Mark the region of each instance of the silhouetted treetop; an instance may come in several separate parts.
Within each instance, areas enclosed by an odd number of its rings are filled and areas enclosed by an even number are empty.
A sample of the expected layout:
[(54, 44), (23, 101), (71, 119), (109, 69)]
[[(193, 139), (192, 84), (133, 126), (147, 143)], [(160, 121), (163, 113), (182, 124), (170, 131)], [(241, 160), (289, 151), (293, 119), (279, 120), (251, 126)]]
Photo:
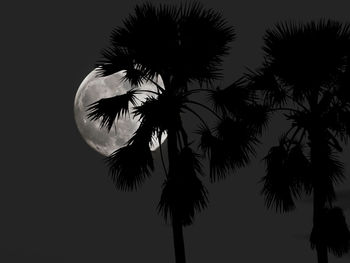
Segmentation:
[(122, 70), (126, 70), (125, 78), (135, 85), (148, 78), (153, 79), (156, 75), (160, 74), (166, 83), (173, 77), (178, 84), (183, 85), (191, 81), (207, 82), (220, 77), (219, 68), (222, 62), (222, 56), (228, 54), (229, 44), (235, 37), (234, 29), (227, 24), (220, 14), (211, 9), (204, 9), (200, 3), (197, 2), (178, 6), (164, 5), (155, 6), (149, 3), (136, 6), (134, 14), (130, 14), (123, 22), (123, 26), (117, 28), (112, 32), (111, 39), (112, 46), (103, 51), (103, 59), (97, 64), (102, 75), (109, 75)]
[(342, 73), (349, 57), (350, 31), (350, 25), (330, 20), (321, 20), (317, 22), (313, 21), (305, 24), (297, 24), (292, 22), (277, 24), (274, 28), (267, 31), (264, 37), (265, 42), (264, 49), (267, 62), (277, 76), (281, 77), (288, 85), (296, 85), (300, 89), (311, 89), (310, 85), (315, 86), (321, 86), (335, 76)]

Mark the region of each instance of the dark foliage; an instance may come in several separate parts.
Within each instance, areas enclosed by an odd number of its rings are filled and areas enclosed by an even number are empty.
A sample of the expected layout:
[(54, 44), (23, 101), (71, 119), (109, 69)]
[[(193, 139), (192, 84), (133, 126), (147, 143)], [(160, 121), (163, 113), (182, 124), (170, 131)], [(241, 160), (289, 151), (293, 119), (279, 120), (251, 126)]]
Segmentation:
[(272, 147), (267, 155), (264, 159), (266, 163), (266, 174), (261, 181), (264, 183), (262, 193), (265, 197), (266, 206), (269, 208), (274, 206), (278, 212), (287, 212), (293, 210), (295, 207), (293, 198), (299, 198), (304, 189), (309, 194), (312, 189), (312, 183), (310, 162), (303, 152), (301, 145), (297, 144), (290, 148), (288, 148), (282, 143), (278, 146)]
[(219, 122), (214, 132), (207, 127), (203, 126), (198, 130), (201, 136), (200, 147), (205, 154), (209, 158), (210, 166), (210, 177), (212, 181), (225, 178), (229, 172), (242, 167), (249, 163), (251, 156), (254, 156), (255, 152), (254, 148), (258, 141), (255, 132), (248, 127), (245, 122), (235, 121), (230, 118), (226, 117)]
[(183, 107), (186, 101), (186, 97), (181, 95), (175, 96), (170, 96), (167, 94), (161, 94), (156, 98), (152, 97), (148, 97), (140, 106), (135, 107), (134, 113), (135, 117), (139, 117), (143, 121), (148, 123), (154, 127), (159, 133), (161, 133), (167, 130), (172, 129), (178, 130), (180, 126), (180, 115), (183, 111)]
[[(102, 52), (103, 58), (98, 64), (101, 74), (105, 76), (126, 69), (126, 79), (134, 83), (138, 83), (143, 79), (148, 79), (160, 74), (166, 82), (172, 75), (175, 80), (179, 80), (183, 83), (194, 81), (205, 82), (210, 81), (219, 77), (219, 67), (222, 61), (222, 56), (227, 54), (229, 49), (228, 44), (233, 40), (235, 35), (232, 27), (229, 27), (219, 13), (205, 9), (198, 3), (189, 4), (178, 7), (166, 5), (154, 6), (149, 3), (135, 7), (135, 13), (124, 20), (124, 26), (116, 28), (111, 35), (112, 48)], [(138, 72), (134, 72), (134, 67), (138, 65)]]
[(318, 22), (311, 22), (306, 24), (284, 23), (277, 24), (273, 29), (267, 31), (264, 38), (265, 42), (264, 50), (270, 67), (273, 71), (275, 75), (282, 79), (289, 85), (293, 85), (293, 94), (295, 99), (299, 99), (308, 94), (314, 88), (322, 88), (333, 76), (338, 75), (341, 68), (343, 68), (344, 60), (349, 54), (349, 40), (350, 30), (349, 25), (329, 20), (321, 20)]
[(240, 114), (253, 102), (255, 98), (254, 94), (251, 89), (247, 89), (244, 85), (245, 84), (244, 79), (241, 78), (232, 84), (227, 87), (223, 89), (218, 89), (210, 91), (208, 96), (209, 102), (212, 102), (216, 111), (220, 112), (225, 115), (230, 114)]
[(146, 178), (150, 176), (154, 168), (152, 154), (149, 147), (152, 141), (153, 127), (148, 125), (147, 123), (142, 122), (132, 138), (128, 141), (127, 145), (113, 152), (106, 160), (106, 162), (109, 168), (109, 173), (117, 189), (127, 191), (131, 191), (136, 189), (143, 183)]
[(116, 119), (125, 115), (129, 112), (129, 104), (135, 105), (136, 99), (135, 94), (137, 90), (131, 90), (126, 93), (109, 98), (103, 98), (96, 102), (89, 105), (87, 110), (88, 112), (88, 118), (93, 121), (99, 120), (101, 117), (100, 128), (106, 127), (110, 131)]
[(295, 206), (293, 199), (293, 194), (298, 196), (299, 192), (299, 188), (297, 183), (293, 179), (287, 171), (286, 164), (288, 156), (288, 152), (286, 150), (283, 146), (277, 146), (271, 148), (268, 154), (265, 158), (266, 166), (266, 174), (263, 178), (264, 186), (261, 193), (265, 196), (265, 202), (267, 207), (275, 206), (276, 211), (281, 211), (285, 212), (293, 210)]
[(263, 67), (259, 70), (255, 71), (251, 71), (245, 75), (249, 82), (248, 86), (251, 90), (258, 91), (262, 92), (264, 100), (264, 104), (271, 106), (283, 106), (287, 101), (287, 90), (283, 86), (280, 79), (276, 76), (266, 63), (265, 64), (266, 67)]
[(164, 183), (161, 198), (158, 207), (158, 211), (163, 215), (165, 219), (176, 217), (183, 225), (189, 225), (193, 223), (195, 213), (200, 211), (206, 207), (208, 202), (206, 189), (198, 177), (198, 175), (202, 173), (198, 155), (194, 153), (190, 147), (185, 147), (180, 153), (178, 157), (176, 169), (176, 177), (168, 178)]
[(151, 152), (148, 145), (136, 144), (131, 144), (120, 148), (110, 155), (106, 160), (107, 164), (109, 167), (110, 175), (117, 189), (126, 191), (130, 191), (134, 190), (143, 183), (146, 178), (150, 176), (150, 173), (153, 169), (153, 160)]
[(338, 207), (334, 207), (332, 208), (324, 208), (322, 215), (319, 220), (313, 228), (310, 238), (311, 247), (314, 249), (317, 245), (326, 245), (329, 251), (335, 255), (335, 256), (340, 257), (345, 254), (349, 252), (350, 248), (350, 232), (347, 225), (342, 209)]

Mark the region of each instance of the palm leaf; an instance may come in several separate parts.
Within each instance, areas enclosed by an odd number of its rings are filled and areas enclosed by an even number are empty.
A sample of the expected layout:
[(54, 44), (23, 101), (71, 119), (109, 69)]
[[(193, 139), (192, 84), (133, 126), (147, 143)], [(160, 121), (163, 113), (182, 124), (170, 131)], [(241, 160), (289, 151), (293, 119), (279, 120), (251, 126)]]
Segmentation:
[(150, 171), (154, 170), (152, 154), (147, 144), (135, 143), (120, 148), (111, 154), (106, 160), (106, 162), (109, 168), (109, 174), (113, 181), (117, 189), (125, 191), (131, 191), (138, 188), (142, 184), (146, 178), (150, 176)]
[(229, 113), (235, 115), (239, 114), (245, 110), (248, 106), (255, 98), (254, 94), (251, 90), (244, 87), (244, 80), (245, 79), (241, 78), (229, 86), (223, 89), (220, 89), (209, 91), (208, 100), (213, 103), (215, 110), (220, 112), (225, 115)]
[(211, 9), (204, 9), (202, 4), (195, 2), (181, 7), (181, 14), (178, 21), (179, 25), (179, 50), (177, 54), (178, 58), (175, 67), (180, 76), (191, 81), (207, 82), (220, 77), (219, 70), (219, 66), (221, 66), (223, 56), (228, 54), (229, 47), (228, 44), (235, 39), (235, 34), (233, 28), (227, 25), (226, 21), (222, 18), (221, 14)]
[(313, 249), (318, 245), (326, 245), (329, 251), (333, 253), (335, 256), (340, 257), (345, 254), (349, 252), (350, 248), (350, 232), (346, 223), (345, 217), (341, 208), (337, 207), (331, 208), (324, 208), (323, 212), (313, 228), (310, 237), (310, 242)]
[(268, 154), (264, 159), (266, 163), (266, 174), (261, 181), (264, 183), (263, 188), (261, 192), (264, 195), (267, 208), (275, 207), (276, 211), (283, 212), (287, 212), (295, 209), (295, 205), (293, 199), (293, 195), (298, 193), (296, 185), (293, 185), (290, 176), (286, 167), (286, 162), (288, 158), (288, 153), (283, 145), (279, 145), (271, 148)]
[(345, 178), (344, 171), (344, 166), (343, 162), (339, 160), (338, 156), (331, 149), (328, 154), (328, 156), (325, 156), (322, 163), (321, 168), (322, 169), (318, 175), (321, 179), (322, 183), (322, 187), (324, 188), (324, 192), (329, 202), (331, 202), (336, 199), (335, 198), (334, 184), (338, 183), (343, 182)]
[(236, 117), (239, 117), (240, 121), (241, 121), (247, 125), (247, 130), (249, 130), (251, 134), (256, 134), (256, 136), (261, 135), (262, 133), (267, 127), (269, 123), (271, 115), (270, 107), (266, 105), (260, 105), (255, 103), (247, 106), (244, 111), (243, 111)]
[(106, 127), (110, 131), (116, 118), (121, 117), (125, 115), (129, 112), (129, 103), (135, 105), (136, 100), (135, 96), (136, 90), (128, 90), (127, 93), (109, 98), (103, 98), (96, 102), (89, 105), (87, 111), (89, 112), (87, 116), (90, 120), (95, 121), (101, 118), (100, 126), (101, 128)]
[(276, 106), (281, 106), (285, 104), (287, 100), (287, 90), (284, 86), (282, 81), (276, 77), (272, 70), (270, 69), (268, 64), (265, 61), (264, 67), (256, 71), (249, 70), (251, 71), (245, 75), (248, 80), (247, 87), (253, 90), (257, 91), (261, 91), (263, 95), (264, 101), (267, 105)]
[(147, 97), (143, 104), (134, 108), (133, 114), (137, 117), (146, 121), (155, 128), (161, 133), (171, 128), (177, 130), (179, 129), (180, 122), (180, 113), (182, 112), (182, 108), (185, 102), (185, 96), (172, 96), (165, 94), (160, 94), (157, 98), (153, 97)]
[(142, 121), (139, 127), (135, 132), (132, 137), (127, 143), (127, 145), (113, 152), (106, 160), (106, 162), (109, 168), (109, 174), (118, 190), (131, 191), (138, 188), (143, 183), (145, 179), (151, 175), (150, 173), (154, 168), (152, 155), (149, 146), (151, 142), (152, 144), (153, 127), (144, 121)]
[[(174, 54), (178, 44), (177, 39), (177, 19), (179, 10), (174, 7), (163, 5), (158, 8), (150, 3), (146, 3), (135, 7), (134, 13), (130, 14), (123, 22), (123, 26), (115, 28), (111, 35), (111, 43), (112, 49), (119, 48), (125, 51), (128, 59), (126, 64), (127, 68), (123, 68), (129, 77), (140, 75), (143, 77), (152, 79), (159, 74), (163, 76), (165, 69), (169, 68), (169, 65), (173, 64), (176, 54)], [(105, 74), (112, 71), (114, 65), (119, 65), (120, 54), (115, 52), (108, 56), (102, 54), (104, 58), (100, 64)], [(133, 69), (138, 65), (142, 69), (138, 72)], [(139, 78), (131, 78), (136, 80)]]
[(337, 85), (336, 94), (339, 100), (346, 103), (350, 103), (350, 56), (349, 54), (346, 58), (343, 68), (341, 68), (341, 72), (337, 80)]
[(256, 136), (255, 131), (250, 128), (245, 122), (241, 121), (236, 121), (230, 118), (223, 118), (218, 124), (216, 128), (218, 138), (223, 141), (224, 144), (230, 153), (230, 159), (231, 163), (233, 163), (235, 167), (240, 168), (244, 166), (249, 163), (251, 157), (255, 155), (255, 147), (259, 142)]
[(200, 147), (204, 153), (209, 158), (210, 170), (210, 175), (211, 181), (225, 178), (229, 172), (244, 166), (249, 162), (251, 157), (255, 154), (254, 146), (258, 143), (256, 136), (250, 131), (244, 123), (240, 122), (235, 122), (229, 118), (225, 118), (217, 125), (215, 134), (206, 127), (201, 126), (198, 132), (201, 136)]
[(341, 126), (337, 129), (335, 129), (335, 132), (342, 135), (341, 139), (346, 142), (350, 137), (350, 108), (348, 105), (348, 109), (344, 108), (343, 110), (338, 110), (337, 118), (335, 118), (332, 120), (338, 121), (338, 125)]
[(134, 64), (132, 54), (129, 53), (128, 49), (118, 46), (111, 46), (113, 47), (103, 49), (101, 52), (102, 57), (96, 64), (97, 71), (99, 76), (104, 77), (102, 76), (107, 76), (118, 72), (120, 71), (134, 68)]
[(318, 89), (324, 84), (333, 79), (333, 76), (338, 74), (339, 70), (344, 64), (344, 59), (348, 54), (348, 49), (350, 32), (349, 25), (330, 20), (311, 21), (305, 24), (299, 24), (291, 22), (281, 23), (277, 24), (274, 28), (267, 31), (264, 37), (265, 45), (264, 44), (265, 57), (274, 73), (289, 85), (293, 86), (294, 99), (301, 98), (306, 94), (310, 94), (311, 90)]
[(197, 175), (201, 173), (201, 166), (198, 157), (190, 147), (185, 147), (180, 153), (178, 159), (174, 177), (167, 179), (164, 183), (161, 198), (158, 207), (158, 211), (163, 215), (165, 219), (172, 219), (175, 217), (184, 225), (189, 225), (193, 223), (195, 213), (200, 211), (206, 207), (208, 202), (206, 189), (200, 180)]
[(335, 199), (335, 195), (333, 185), (334, 183), (338, 183), (343, 181), (345, 177), (344, 174), (344, 165), (339, 159), (337, 155), (332, 149), (329, 145), (320, 143), (316, 146), (315, 153), (315, 176), (314, 180), (319, 186), (323, 188), (324, 195), (326, 193), (328, 201), (332, 201)]
[(230, 162), (229, 158), (230, 154), (229, 149), (225, 145), (222, 140), (218, 139), (209, 129), (208, 127), (201, 126), (198, 132), (201, 137), (200, 141), (199, 146), (206, 156), (208, 157), (209, 161), (210, 173), (210, 177), (211, 181), (215, 181), (217, 179), (221, 179), (225, 178), (229, 171), (235, 169), (234, 165)]
[(291, 180), (290, 187), (294, 197), (299, 197), (303, 187), (306, 193), (310, 194), (312, 190), (312, 180), (310, 162), (303, 152), (301, 144), (296, 144), (289, 150), (285, 165), (286, 165), (286, 171), (289, 175)]

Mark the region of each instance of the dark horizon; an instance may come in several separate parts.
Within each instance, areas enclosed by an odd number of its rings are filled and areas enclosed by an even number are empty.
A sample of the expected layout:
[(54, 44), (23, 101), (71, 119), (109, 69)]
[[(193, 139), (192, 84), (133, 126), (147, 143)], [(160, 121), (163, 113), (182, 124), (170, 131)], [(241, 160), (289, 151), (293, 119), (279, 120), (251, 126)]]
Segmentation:
[[(115, 262), (133, 262), (143, 260), (157, 262), (174, 261), (171, 229), (155, 211), (160, 195), (161, 169), (137, 192), (124, 193), (116, 190), (107, 175), (107, 170), (100, 155), (88, 147), (81, 137), (74, 123), (73, 104), (75, 93), (81, 82), (94, 67), (101, 49), (106, 47), (111, 30), (116, 26), (132, 11), (135, 4), (143, 1), (130, 1), (124, 5), (107, 1), (102, 5), (78, 3), (50, 5), (43, 3), (37, 3), (18, 9), (14, 6), (8, 6), (16, 18), (6, 30), (9, 48), (15, 50), (8, 53), (4, 63), (11, 71), (5, 78), (6, 127), (5, 136), (15, 141), (6, 140), (4, 146), (8, 156), (4, 161), (2, 197), (3, 201), (2, 232), (0, 258), (3, 262), (21, 262), (25, 261), (46, 262)], [(312, 225), (311, 199), (298, 201), (296, 212), (285, 214), (277, 214), (272, 210), (266, 210), (260, 191), (262, 186), (259, 182), (264, 174), (264, 164), (261, 160), (267, 153), (268, 149), (276, 143), (286, 124), (276, 117), (258, 149), (257, 158), (253, 159), (252, 164), (225, 180), (214, 184), (206, 184), (209, 189), (209, 207), (195, 217), (195, 224), (184, 229), (188, 262), (211, 262), (219, 260), (253, 262), (259, 260), (273, 262), (316, 261), (315, 252), (310, 249), (308, 238)], [(230, 84), (245, 72), (245, 67), (255, 68), (261, 64), (263, 53), (261, 49), (264, 32), (276, 22), (289, 20), (308, 21), (324, 17), (344, 22), (350, 22), (347, 12), (348, 4), (344, 1), (333, 4), (316, 1), (309, 3), (268, 1), (264, 3), (242, 2), (234, 4), (223, 1), (201, 1), (206, 8), (222, 11), (223, 15), (236, 30), (237, 38), (231, 45), (230, 55), (225, 58), (222, 85)], [(347, 178), (345, 183), (338, 188), (338, 202), (345, 209), (346, 220), (350, 223), (349, 182)], [(350, 253), (339, 259), (330, 256), (330, 262), (348, 262)], [(345, 161), (349, 155), (348, 145), (342, 156)], [(23, 60), (24, 66), (19, 73), (18, 62)], [(13, 85), (20, 87), (21, 92), (17, 92)], [(348, 176), (348, 165), (346, 161), (345, 170)]]

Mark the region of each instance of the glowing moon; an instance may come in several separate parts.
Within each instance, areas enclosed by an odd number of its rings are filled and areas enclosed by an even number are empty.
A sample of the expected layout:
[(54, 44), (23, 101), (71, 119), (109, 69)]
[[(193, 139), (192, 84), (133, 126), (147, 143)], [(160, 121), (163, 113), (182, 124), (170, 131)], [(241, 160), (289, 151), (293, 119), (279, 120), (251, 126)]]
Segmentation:
[[(87, 109), (89, 105), (103, 98), (112, 97), (119, 94), (123, 94), (127, 91), (131, 89), (131, 85), (127, 81), (123, 81), (122, 78), (124, 74), (122, 71), (106, 77), (97, 77), (97, 71), (95, 69), (86, 77), (80, 85), (75, 96), (74, 107), (74, 111), (76, 124), (80, 133), (88, 145), (103, 155), (107, 156), (119, 148), (124, 146), (126, 142), (130, 139), (139, 126), (138, 118), (133, 118), (132, 114), (131, 114), (133, 106), (130, 103), (130, 114), (122, 118), (119, 118), (114, 124), (110, 132), (105, 128), (100, 129), (100, 121), (92, 121), (87, 118)], [(157, 89), (155, 85), (149, 82), (142, 85), (139, 89), (157, 91)], [(136, 94), (138, 101), (144, 101), (147, 96), (157, 96), (151, 93)], [(159, 146), (158, 141), (154, 139), (151, 150), (156, 150)], [(163, 82), (159, 76), (157, 83), (163, 87)], [(166, 134), (162, 138), (162, 142), (166, 139)]]

